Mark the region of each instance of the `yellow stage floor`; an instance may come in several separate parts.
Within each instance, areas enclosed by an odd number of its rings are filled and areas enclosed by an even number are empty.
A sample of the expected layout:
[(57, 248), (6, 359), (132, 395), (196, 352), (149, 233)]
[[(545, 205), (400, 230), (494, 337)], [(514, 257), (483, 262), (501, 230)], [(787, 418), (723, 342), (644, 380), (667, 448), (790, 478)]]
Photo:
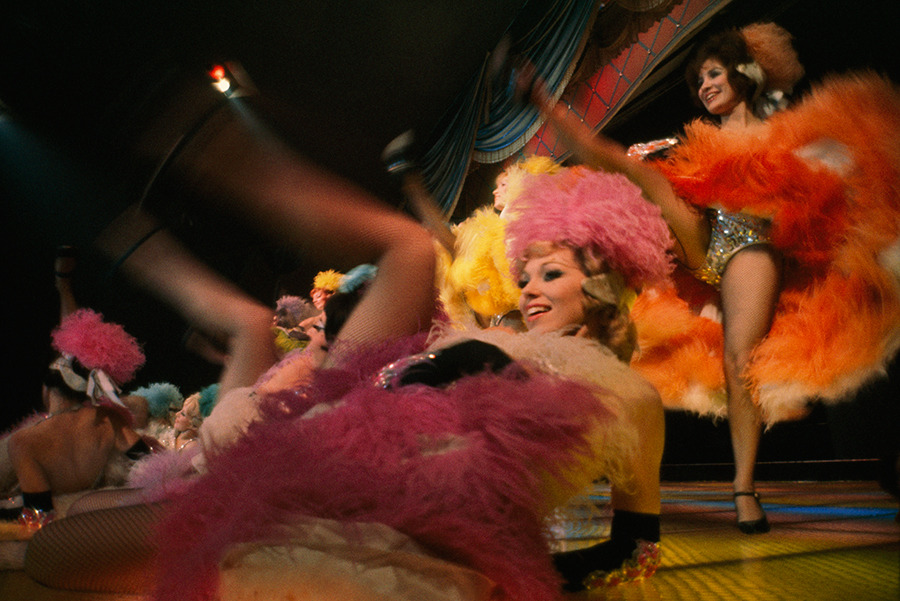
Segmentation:
[[(767, 534), (747, 536), (736, 528), (730, 485), (722, 483), (663, 483), (662, 533), (663, 556), (661, 569), (651, 579), (585, 595), (572, 595), (573, 599), (595, 599), (641, 601), (883, 601), (900, 601), (900, 524), (896, 520), (899, 504), (872, 482), (766, 482), (757, 486), (773, 530)], [(609, 500), (601, 487), (591, 500), (601, 503), (600, 511), (589, 517), (582, 507), (581, 518), (564, 524), (569, 539), (560, 541), (563, 548), (576, 548), (603, 536), (609, 523), (601, 506)]]

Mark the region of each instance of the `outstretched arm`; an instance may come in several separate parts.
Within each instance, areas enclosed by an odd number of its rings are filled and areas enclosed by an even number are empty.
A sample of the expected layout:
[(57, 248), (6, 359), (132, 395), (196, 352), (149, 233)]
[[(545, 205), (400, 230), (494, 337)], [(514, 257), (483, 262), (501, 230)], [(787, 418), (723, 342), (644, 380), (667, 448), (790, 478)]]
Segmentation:
[(709, 230), (705, 217), (679, 197), (663, 174), (644, 163), (628, 156), (623, 146), (593, 131), (579, 118), (559, 103), (552, 102), (544, 83), (534, 72), (533, 66), (524, 66), (517, 82), (518, 88), (541, 112), (581, 162), (593, 169), (622, 174), (641, 189), (645, 198), (660, 207), (663, 216), (678, 242), (675, 251), (680, 261), (691, 268), (703, 264), (709, 240)]

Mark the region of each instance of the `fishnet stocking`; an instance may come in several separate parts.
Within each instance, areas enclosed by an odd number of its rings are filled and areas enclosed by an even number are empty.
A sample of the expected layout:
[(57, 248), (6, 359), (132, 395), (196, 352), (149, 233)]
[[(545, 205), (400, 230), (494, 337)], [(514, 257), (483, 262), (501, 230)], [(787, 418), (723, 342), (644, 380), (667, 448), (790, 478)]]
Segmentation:
[(82, 496), (72, 503), (66, 512), (66, 516), (70, 516), (82, 513), (111, 508), (134, 505), (141, 503), (144, 497), (142, 489), (111, 489), (95, 491)]
[(161, 504), (143, 504), (82, 513), (52, 522), (37, 532), (28, 546), (25, 561), (25, 572), (36, 581), (48, 587), (70, 590), (138, 594), (150, 592), (155, 580), (154, 564), (157, 553), (153, 533), (165, 507)]

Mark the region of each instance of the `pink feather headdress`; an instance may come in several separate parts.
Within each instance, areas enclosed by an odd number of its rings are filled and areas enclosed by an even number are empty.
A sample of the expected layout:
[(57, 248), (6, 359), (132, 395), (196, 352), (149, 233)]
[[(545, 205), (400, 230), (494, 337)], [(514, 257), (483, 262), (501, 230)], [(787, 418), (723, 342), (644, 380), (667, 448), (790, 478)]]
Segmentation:
[(662, 218), (660, 209), (643, 198), (640, 189), (622, 175), (595, 171), (582, 167), (570, 167), (553, 174), (528, 175), (522, 193), (516, 201), (506, 229), (508, 252), (514, 271), (530, 245), (537, 242), (548, 242), (586, 250), (597, 257), (605, 259), (611, 268), (619, 272), (630, 286), (637, 287), (666, 279), (674, 266), (668, 251), (672, 243), (667, 225)]
[[(71, 371), (71, 363), (73, 359), (92, 374), (84, 382), (84, 391), (97, 400), (103, 397), (120, 404), (115, 389), (131, 380), (139, 368), (144, 364), (145, 356), (136, 339), (126, 332), (121, 325), (103, 321), (102, 315), (90, 309), (80, 309), (63, 319), (61, 323), (52, 333), (52, 347), (63, 355), (51, 367), (61, 371), (68, 384), (73, 377), (81, 378)], [(92, 383), (96, 389), (92, 391)]]

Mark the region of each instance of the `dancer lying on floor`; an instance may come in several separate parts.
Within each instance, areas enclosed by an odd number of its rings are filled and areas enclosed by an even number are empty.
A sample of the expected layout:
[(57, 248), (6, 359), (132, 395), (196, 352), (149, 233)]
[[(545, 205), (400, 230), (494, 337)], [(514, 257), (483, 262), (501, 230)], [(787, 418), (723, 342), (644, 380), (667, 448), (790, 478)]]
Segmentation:
[[(551, 179), (536, 194), (564, 204), (558, 196), (578, 182), (581, 206), (606, 210), (562, 213), (592, 222), (587, 234), (569, 221), (529, 227), (523, 209), (521, 236), (514, 242), (532, 331), (524, 335), (500, 331), (450, 332), (423, 350), (424, 334), (362, 341), (344, 337), (353, 323), (384, 322), (387, 306), (373, 312), (368, 301), (379, 281), (397, 267), (385, 263), (329, 352), (329, 365), (307, 386), (271, 394), (262, 407), (264, 418), (231, 447), (209, 458), (208, 473), (164, 503), (104, 510), (70, 517), (47, 526), (32, 542), (26, 568), (32, 576), (50, 586), (143, 592), (157, 584), (156, 598), (224, 598), (254, 591), (272, 600), (298, 594), (384, 594), (421, 599), (454, 585), (463, 598), (481, 599), (498, 593), (512, 599), (556, 599), (562, 585), (549, 553), (544, 520), (555, 507), (596, 478), (606, 476), (613, 482), (613, 541), (556, 561), (570, 589), (603, 582), (609, 571), (633, 560), (632, 574), (649, 575), (658, 563), (659, 465), (663, 442), (662, 411), (657, 392), (596, 340), (606, 341), (626, 356), (631, 344), (621, 282), (634, 286), (665, 277), (669, 267), (664, 251), (670, 240), (657, 211), (623, 178), (567, 171), (566, 181)], [(430, 278), (409, 278), (403, 290), (435, 296)], [(151, 531), (161, 518), (163, 536), (149, 544), (144, 535), (122, 541), (121, 532)], [(646, 221), (643, 228), (613, 228), (611, 217)], [(561, 269), (566, 271), (564, 295), (552, 290)], [(391, 566), (392, 578), (384, 580), (383, 561)], [(140, 562), (156, 558), (157, 573)], [(393, 308), (409, 311), (403, 302)]]

